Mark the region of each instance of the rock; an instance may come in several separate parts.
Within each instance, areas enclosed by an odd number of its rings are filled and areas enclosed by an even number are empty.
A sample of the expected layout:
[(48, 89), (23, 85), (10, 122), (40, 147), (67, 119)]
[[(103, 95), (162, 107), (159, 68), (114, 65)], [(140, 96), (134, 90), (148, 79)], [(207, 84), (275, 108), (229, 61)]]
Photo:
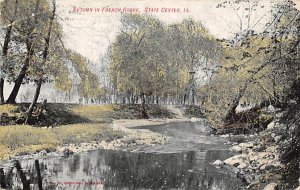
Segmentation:
[(276, 123), (273, 121), (267, 125), (267, 129), (272, 129), (276, 127)]
[(258, 181), (253, 181), (255, 182), (250, 182), (250, 183), (247, 187), (247, 189), (259, 189), (260, 185), (260, 182)]
[(265, 166), (265, 169), (268, 170), (276, 170), (283, 167), (283, 163), (282, 165), (279, 161), (271, 163), (270, 163)]
[(262, 170), (266, 170), (267, 166), (268, 165), (263, 165), (258, 169)]
[(260, 152), (264, 150), (264, 148), (260, 145), (256, 145), (258, 146), (254, 146), (252, 150), (254, 152)]
[(248, 165), (249, 164), (243, 163), (242, 163), (236, 168), (241, 169), (245, 169)]
[(294, 190), (300, 190), (300, 186), (299, 186)]
[(267, 109), (269, 113), (270, 112), (275, 112), (276, 111), (274, 107), (271, 105), (269, 105)]
[(229, 134), (225, 134), (227, 135), (221, 135), (220, 137), (224, 138), (229, 137)]
[(253, 148), (254, 146), (254, 144), (250, 142), (248, 143), (240, 143), (239, 145), (242, 149), (243, 150), (247, 149), (248, 148)]
[(276, 190), (278, 186), (278, 184), (276, 183), (271, 183), (267, 185), (263, 190)]
[(191, 122), (196, 122), (197, 120), (197, 118), (193, 117), (191, 118)]
[(295, 100), (289, 100), (288, 103), (291, 104), (297, 104), (297, 101)]
[(275, 152), (276, 151), (276, 147), (275, 146), (271, 146), (266, 148), (266, 152)]
[(217, 160), (212, 164), (218, 168), (222, 167), (224, 164), (225, 163), (220, 160)]
[(271, 157), (272, 153), (266, 152), (253, 152), (249, 154), (249, 160), (252, 161), (257, 161), (258, 159), (267, 158)]
[(43, 150), (39, 152), (39, 156), (46, 156), (47, 155), (47, 151), (45, 150)]
[(274, 139), (275, 142), (277, 143), (281, 140), (281, 136), (275, 136)]
[(242, 152), (242, 148), (239, 146), (234, 146), (230, 148), (230, 152), (231, 151), (239, 153)]
[(271, 160), (266, 159), (262, 158), (257, 160), (258, 166), (258, 167), (262, 167), (261, 166), (269, 164), (271, 161)]
[(283, 112), (279, 112), (281, 113), (277, 113), (275, 116), (276, 118), (280, 118), (283, 117), (284, 113), (283, 115)]
[(247, 163), (247, 159), (246, 155), (240, 154), (242, 155), (237, 155), (232, 157), (225, 160), (224, 163), (230, 166), (234, 166), (236, 167), (244, 163)]

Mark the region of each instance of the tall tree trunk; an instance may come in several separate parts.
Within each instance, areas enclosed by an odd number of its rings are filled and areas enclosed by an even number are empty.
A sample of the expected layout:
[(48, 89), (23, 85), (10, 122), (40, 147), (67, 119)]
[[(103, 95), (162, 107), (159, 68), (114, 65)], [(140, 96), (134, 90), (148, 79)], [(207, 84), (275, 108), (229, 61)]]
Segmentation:
[(257, 68), (255, 72), (253, 72), (251, 76), (246, 80), (244, 84), (239, 90), (239, 92), (237, 96), (236, 96), (232, 102), (231, 106), (225, 116), (223, 122), (226, 125), (227, 122), (231, 122), (230, 121), (236, 113), (236, 108), (238, 107), (240, 99), (244, 96), (244, 94), (246, 91), (249, 85), (254, 81), (255, 81), (255, 77), (257, 73), (258, 73), (263, 69), (270, 63), (268, 62), (264, 62), (261, 66)]
[(15, 101), (19, 91), (24, 78), (25, 78), (26, 74), (27, 74), (27, 70), (28, 70), (31, 58), (32, 57), (34, 53), (32, 48), (31, 45), (31, 41), (29, 45), (26, 46), (29, 46), (28, 52), (23, 66), (16, 80), (15, 79), (15, 84), (12, 91), (11, 92), (8, 99), (7, 99), (6, 103), (10, 104), (14, 104), (17, 102)]
[[(49, 51), (50, 41), (51, 34), (52, 30), (53, 22), (55, 17), (56, 11), (56, 6), (57, 5), (53, 4), (53, 8), (52, 15), (50, 19), (48, 31), (47, 35), (45, 39), (45, 45), (43, 55), (43, 61), (41, 66), (42, 66), (46, 63)], [(32, 115), (33, 110), (37, 102), (38, 98), (40, 94), (41, 87), (43, 82), (43, 72), (41, 69), (41, 73), (38, 73), (39, 78), (38, 80), (36, 89), (34, 97), (32, 102), (27, 112), (26, 120), (25, 122), (26, 124), (28, 120)]]
[[(11, 19), (10, 24), (7, 29), (6, 32), (4, 40), (4, 42), (2, 50), (2, 57), (3, 67), (6, 67), (5, 66), (7, 61), (7, 57), (9, 46), (9, 44), (11, 40), (11, 36), (13, 25), (13, 20), (12, 21)], [(4, 92), (3, 94), (4, 88), (4, 78), (0, 78), (0, 104), (4, 104), (5, 100), (4, 99)], [(15, 19), (17, 12), (18, 4), (18, 0), (15, 1), (14, 17), (13, 19)], [(1, 68), (3, 69), (5, 68)]]
[(152, 100), (151, 104), (155, 104), (155, 95), (153, 93), (152, 97), (151, 101)]
[(231, 119), (236, 113), (236, 108), (238, 107), (240, 99), (243, 97), (248, 85), (249, 84), (245, 84), (239, 91), (238, 95), (235, 97), (228, 111), (225, 116), (225, 119), (224, 120), (226, 125), (226, 122), (231, 120)]
[(42, 84), (43, 80), (42, 82), (42, 78), (38, 78), (40, 79), (38, 80), (36, 89), (34, 97), (32, 102), (29, 107), (27, 111), (27, 116), (25, 122), (26, 125), (30, 119), (32, 115), (33, 110), (36, 104), (39, 97)]
[[(34, 51), (32, 40), (33, 37), (31, 35), (27, 38), (26, 42), (27, 50), (26, 60), (25, 58), (24, 64), (16, 80), (15, 79), (15, 84), (13, 89), (9, 97), (6, 102), (7, 103), (11, 103), (13, 104), (17, 102), (15, 100), (17, 96), (24, 78), (25, 78), (28, 69), (30, 64), (31, 59), (32, 55), (33, 57)], [(35, 16), (34, 21), (35, 25), (31, 27), (31, 32), (33, 32), (36, 27), (38, 21), (36, 16), (39, 8), (40, 2), (40, 0), (36, 0), (36, 2), (34, 14)]]
[(0, 78), (0, 105), (3, 104), (4, 104), (4, 92), (3, 94), (4, 86), (4, 79), (2, 78)]
[(185, 105), (187, 95), (186, 94), (185, 92), (183, 99), (183, 105)]
[(143, 93), (141, 93), (140, 97), (141, 95), (141, 113), (143, 118), (148, 118), (148, 115), (146, 111), (146, 103), (145, 94)]

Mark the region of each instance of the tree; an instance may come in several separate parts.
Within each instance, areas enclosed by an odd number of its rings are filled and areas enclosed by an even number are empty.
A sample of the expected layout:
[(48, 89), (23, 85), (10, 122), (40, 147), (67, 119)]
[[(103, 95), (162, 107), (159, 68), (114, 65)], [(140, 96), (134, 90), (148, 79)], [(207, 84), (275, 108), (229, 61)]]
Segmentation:
[[(177, 96), (177, 103), (181, 94), (186, 94), (181, 96), (184, 99), (190, 96), (191, 87), (193, 83), (191, 77), (191, 73), (198, 70), (204, 63), (211, 62), (218, 56), (217, 50), (220, 48), (218, 44), (202, 24), (191, 19), (185, 20), (179, 24), (166, 25), (162, 23), (157, 19), (151, 16), (145, 15), (133, 15), (129, 14), (122, 17), (122, 29), (117, 38), (111, 47), (110, 79), (117, 92), (123, 95), (138, 94), (140, 95), (143, 112), (147, 96), (153, 102), (159, 99), (169, 100)], [(195, 96), (191, 92), (191, 104)], [(216, 55), (210, 57), (213, 53)]]
[(47, 61), (49, 52), (50, 44), (51, 32), (52, 34), (54, 20), (56, 15), (56, 1), (54, 0), (52, 2), (52, 13), (50, 16), (49, 21), (48, 32), (47, 30), (46, 35), (44, 38), (45, 42), (44, 43), (44, 49), (42, 55), (42, 62), (38, 69), (37, 68), (37, 73), (38, 77), (37, 81), (35, 94), (32, 102), (26, 113), (27, 114), (25, 123), (27, 123), (28, 119), (30, 119), (34, 108), (37, 102), (38, 98), (40, 94), (41, 87), (44, 79), (44, 72), (43, 68)]
[[(183, 93), (184, 97), (183, 104), (185, 104), (187, 98), (189, 100), (189, 104), (194, 104), (195, 98), (195, 86), (195, 74), (204, 68), (210, 67), (216, 63), (222, 51), (220, 44), (211, 36), (206, 28), (202, 24), (191, 19), (186, 19), (180, 23), (169, 26), (168, 32), (170, 36), (168, 40), (169, 44), (167, 49), (171, 52), (169, 59), (176, 62), (179, 67), (174, 67), (181, 70), (185, 72), (185, 77), (179, 77), (184, 79), (185, 81), (183, 86), (177, 87), (180, 89), (184, 89)], [(173, 49), (174, 46), (177, 49)]]
[(87, 104), (89, 102), (94, 103), (99, 97), (103, 92), (103, 88), (100, 83), (99, 77), (92, 72), (90, 71), (88, 67), (89, 63), (87, 59), (81, 55), (73, 51), (69, 50), (68, 51), (68, 58), (71, 63), (72, 63), (74, 70), (79, 76), (78, 90), (79, 96), (84, 98)]
[[(32, 0), (28, 1), (19, 1), (19, 5), (20, 9), (25, 10), (18, 13), (16, 18), (20, 21), (15, 24), (14, 31), (14, 43), (21, 46), (25, 47), (26, 51), (27, 51), (24, 56), (25, 58), (23, 62), (19, 64), (15, 64), (13, 68), (15, 74), (19, 69), (19, 73), (13, 79), (15, 85), (6, 102), (9, 103), (14, 103), (22, 83), (27, 74), (29, 66), (34, 62), (35, 53), (39, 52), (41, 38), (38, 38), (44, 29), (45, 26), (43, 24), (44, 19), (47, 14), (48, 4), (46, 0), (37, 0), (35, 1)], [(19, 50), (22, 51), (23, 47), (20, 47)]]
[(258, 33), (251, 29), (237, 34), (234, 39), (224, 43), (224, 56), (217, 74), (213, 79), (213, 84), (214, 88), (220, 96), (215, 98), (210, 105), (217, 114), (208, 114), (216, 126), (226, 126), (235, 121), (236, 109), (242, 100), (257, 105), (252, 109), (259, 109), (264, 106), (271, 104), (279, 106), (285, 103), (286, 91), (299, 73), (299, 70), (295, 69), (296, 64), (290, 65), (294, 62), (296, 53), (295, 49), (299, 44), (298, 35), (295, 35), (295, 26), (299, 16), (296, 10), (292, 8), (292, 4), (288, 1), (281, 4), (276, 4), (273, 9), (271, 18), (262, 32)]
[[(7, 58), (8, 54), (9, 44), (11, 40), (11, 36), (13, 27), (14, 20), (15, 21), (18, 9), (18, 0), (15, 0), (13, 6), (14, 7), (10, 7), (8, 6), (12, 6), (9, 2), (10, 1), (6, 0), (2, 2), (1, 3), (1, 13), (3, 22), (9, 25), (4, 29), (6, 29), (3, 46), (2, 49), (2, 66), (0, 69), (0, 73), (2, 73), (0, 76), (0, 104), (3, 104), (5, 100), (4, 99), (3, 90), (4, 92), (4, 78), (7, 71)], [(11, 11), (12, 9), (13, 11), (13, 12)]]

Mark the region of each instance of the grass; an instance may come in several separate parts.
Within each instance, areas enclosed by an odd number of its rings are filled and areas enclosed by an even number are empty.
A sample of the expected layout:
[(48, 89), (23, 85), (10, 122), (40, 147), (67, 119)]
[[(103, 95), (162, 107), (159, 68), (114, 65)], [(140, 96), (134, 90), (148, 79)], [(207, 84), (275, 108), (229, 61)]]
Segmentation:
[[(56, 149), (57, 146), (65, 144), (89, 142), (94, 141), (100, 141), (104, 140), (109, 141), (115, 138), (118, 138), (123, 135), (110, 129), (107, 125), (115, 119), (135, 119), (140, 118), (140, 105), (83, 105), (85, 106), (74, 104), (54, 104), (50, 103), (46, 105), (46, 111), (41, 118), (35, 118), (35, 126), (51, 126), (53, 127), (45, 128), (35, 127), (28, 125), (19, 125), (14, 121), (26, 111), (29, 104), (23, 103), (24, 104), (10, 105), (0, 105), (0, 115), (6, 115), (2, 121), (0, 116), (0, 124), (7, 126), (0, 126), (0, 160), (3, 160), (15, 155), (37, 152), (43, 150), (51, 151)], [(172, 117), (172, 114), (168, 112), (165, 108), (158, 106), (147, 107), (147, 111), (151, 117)]]
[(0, 115), (5, 114), (7, 114), (7, 116), (12, 117), (12, 116), (16, 116), (16, 115), (15, 113), (18, 108), (18, 106), (14, 105), (7, 104), (3, 105), (0, 105)]
[(8, 104), (3, 104), (5, 105), (1, 105), (0, 108), (0, 113), (9, 112), (13, 112), (11, 111), (17, 110), (15, 109), (19, 106)]
[(114, 114), (115, 113), (114, 108), (115, 110), (115, 106), (113, 105), (87, 105), (85, 106), (73, 106), (69, 107), (69, 110), (75, 114), (81, 116), (79, 117), (87, 118), (93, 122), (110, 122), (110, 120)]
[(37, 152), (42, 150), (53, 151), (57, 146), (65, 144), (78, 143), (96, 141), (100, 141), (104, 140), (108, 141), (121, 136), (122, 135), (118, 133), (109, 128), (107, 124), (74, 124), (70, 125), (66, 125), (55, 128), (39, 128), (25, 125), (7, 126), (0, 127), (0, 160), (3, 160), (15, 155), (18, 155), (26, 153), (32, 153)]

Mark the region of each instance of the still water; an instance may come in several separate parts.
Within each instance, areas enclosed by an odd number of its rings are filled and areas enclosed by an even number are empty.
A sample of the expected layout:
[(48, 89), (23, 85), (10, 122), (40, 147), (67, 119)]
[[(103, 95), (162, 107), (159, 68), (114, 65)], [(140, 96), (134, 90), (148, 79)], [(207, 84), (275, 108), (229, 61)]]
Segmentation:
[(225, 144), (226, 140), (218, 137), (213, 137), (206, 135), (208, 129), (203, 122), (193, 123), (189, 122), (177, 123), (154, 126), (140, 127), (138, 128), (148, 129), (169, 136), (169, 139), (165, 145), (135, 147), (134, 151), (130, 150), (124, 151), (100, 150), (87, 152), (66, 157), (47, 157), (36, 160), (23, 160), (11, 163), (18, 167), (7, 167), (0, 171), (1, 181), (1, 185), (7, 189), (77, 189), (81, 190), (88, 189), (126, 190), (133, 189), (183, 189), (192, 190), (196, 189), (203, 190), (231, 190), (238, 189), (241, 183), (232, 172), (222, 169), (217, 169), (210, 164), (217, 159), (225, 159), (231, 155)]

